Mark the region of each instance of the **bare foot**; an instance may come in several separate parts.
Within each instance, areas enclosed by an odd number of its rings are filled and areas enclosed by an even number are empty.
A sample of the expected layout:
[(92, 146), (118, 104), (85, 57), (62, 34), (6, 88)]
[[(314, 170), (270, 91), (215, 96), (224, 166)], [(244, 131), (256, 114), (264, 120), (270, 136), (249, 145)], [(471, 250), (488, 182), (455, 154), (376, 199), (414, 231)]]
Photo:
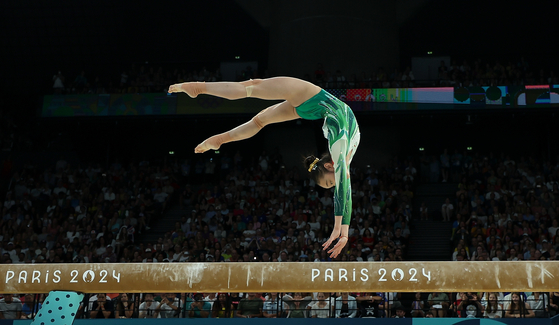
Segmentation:
[(175, 93), (182, 92), (182, 90), (180, 86), (182, 85), (180, 84), (174, 84), (169, 86), (168, 93)]
[(191, 98), (195, 98), (200, 94), (205, 92), (206, 90), (206, 86), (204, 82), (188, 82), (186, 83), (174, 84), (169, 87), (168, 92), (169, 93), (174, 93), (183, 92), (190, 96)]
[(203, 153), (209, 150), (215, 150), (219, 149), (220, 146), (212, 145), (211, 141), (209, 141), (213, 138), (209, 138), (198, 145), (195, 149), (195, 153)]

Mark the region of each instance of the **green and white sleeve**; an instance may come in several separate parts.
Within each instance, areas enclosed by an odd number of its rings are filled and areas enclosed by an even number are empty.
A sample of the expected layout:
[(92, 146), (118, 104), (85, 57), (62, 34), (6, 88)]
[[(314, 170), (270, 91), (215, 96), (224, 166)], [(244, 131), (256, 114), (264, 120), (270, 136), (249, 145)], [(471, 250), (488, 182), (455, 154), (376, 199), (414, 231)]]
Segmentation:
[(330, 132), (329, 147), (334, 164), (336, 185), (334, 192), (334, 210), (335, 216), (343, 216), (342, 221), (342, 225), (349, 225), (351, 219), (352, 207), (351, 184), (349, 169), (347, 165), (348, 136), (346, 130), (340, 130), (338, 133)]

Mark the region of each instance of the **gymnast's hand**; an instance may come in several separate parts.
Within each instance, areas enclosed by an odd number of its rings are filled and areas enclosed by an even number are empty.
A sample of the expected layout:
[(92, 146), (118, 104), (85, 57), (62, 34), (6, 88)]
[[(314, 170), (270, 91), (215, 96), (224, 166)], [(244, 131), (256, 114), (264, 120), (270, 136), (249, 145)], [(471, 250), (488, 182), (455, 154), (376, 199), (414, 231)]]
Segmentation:
[(335, 226), (328, 240), (324, 243), (323, 244), (323, 249), (328, 249), (332, 242), (340, 236), (341, 228), (341, 226)]
[(335, 219), (336, 219), (335, 223), (334, 228), (329, 239), (323, 245), (323, 249), (328, 249), (334, 240), (338, 239), (338, 241), (334, 247), (330, 250), (328, 252), (331, 258), (335, 258), (339, 255), (341, 251), (345, 246), (348, 240), (348, 236), (349, 226), (347, 225), (341, 225), (342, 216), (336, 216)]
[(339, 238), (337, 243), (336, 244), (332, 249), (327, 252), (331, 254), (330, 256), (331, 258), (335, 258), (339, 255), (346, 245), (348, 240), (347, 236), (345, 236)]
[[(340, 238), (341, 228), (341, 226), (335, 226), (333, 230), (329, 239), (323, 245), (323, 249), (328, 249), (330, 246), (334, 241), (335, 240), (339, 238), (339, 239), (335, 246), (330, 250), (327, 252), (330, 253), (330, 258), (336, 258), (339, 254), (347, 242), (347, 235), (344, 237)], [(343, 243), (342, 242), (341, 244), (342, 240), (346, 240)]]

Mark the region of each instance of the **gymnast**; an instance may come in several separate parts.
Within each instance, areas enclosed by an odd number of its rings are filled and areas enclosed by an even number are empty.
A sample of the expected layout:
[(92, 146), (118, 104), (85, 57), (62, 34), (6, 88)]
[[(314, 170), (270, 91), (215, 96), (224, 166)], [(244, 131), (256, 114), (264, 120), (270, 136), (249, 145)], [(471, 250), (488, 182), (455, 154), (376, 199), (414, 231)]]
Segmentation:
[(211, 149), (216, 151), (224, 143), (246, 139), (252, 137), (267, 125), (301, 118), (311, 120), (324, 119), (323, 132), (328, 141), (329, 152), (318, 158), (312, 155), (304, 159), (304, 164), (312, 179), (320, 186), (327, 189), (334, 187), (334, 200), (335, 224), (330, 237), (322, 246), (326, 250), (337, 239), (337, 243), (328, 252), (332, 258), (336, 258), (348, 241), (348, 231), (352, 210), (352, 202), (350, 178), (350, 164), (360, 141), (360, 134), (358, 125), (352, 110), (344, 103), (316, 85), (299, 79), (288, 77), (277, 77), (266, 79), (257, 79), (240, 82), (193, 82), (170, 85), (168, 93), (184, 92), (193, 98), (201, 94), (212, 95), (232, 100), (250, 97), (271, 100), (284, 100), (261, 111), (249, 121), (227, 132), (215, 135), (205, 140), (195, 148), (195, 153), (202, 153)]

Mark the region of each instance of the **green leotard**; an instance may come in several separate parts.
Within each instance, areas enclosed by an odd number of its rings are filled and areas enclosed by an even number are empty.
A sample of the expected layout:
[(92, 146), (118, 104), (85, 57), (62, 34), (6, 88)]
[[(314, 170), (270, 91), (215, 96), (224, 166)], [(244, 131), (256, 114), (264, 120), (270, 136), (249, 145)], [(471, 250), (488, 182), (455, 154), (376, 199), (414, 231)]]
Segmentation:
[(336, 216), (343, 216), (342, 225), (349, 225), (352, 211), (352, 202), (349, 166), (359, 144), (360, 140), (360, 133), (358, 124), (350, 107), (343, 102), (324, 90), (322, 90), (317, 94), (296, 108), (298, 115), (304, 119), (314, 120), (324, 118), (324, 122), (323, 129), (324, 135), (328, 140), (329, 150), (334, 163), (336, 184), (334, 191), (334, 212)]

